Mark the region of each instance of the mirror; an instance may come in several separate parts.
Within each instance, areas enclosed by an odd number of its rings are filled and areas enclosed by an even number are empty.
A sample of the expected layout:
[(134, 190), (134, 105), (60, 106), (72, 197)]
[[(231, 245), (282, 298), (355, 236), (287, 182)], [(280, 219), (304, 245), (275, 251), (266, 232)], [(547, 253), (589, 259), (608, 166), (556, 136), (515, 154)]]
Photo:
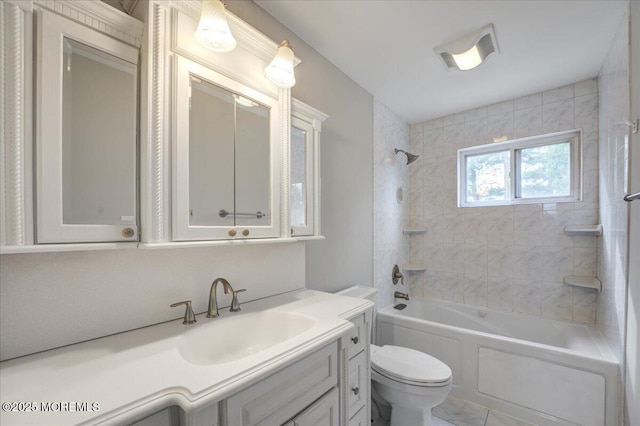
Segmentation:
[(137, 69), (135, 65), (64, 36), (63, 41), (62, 82), (62, 146), (63, 224), (120, 225), (136, 224), (136, 158), (135, 154), (136, 140), (136, 87)]
[(271, 224), (270, 207), (271, 194), (270, 123), (270, 108), (190, 74), (191, 88), (191, 98), (189, 118), (189, 199), (190, 203), (189, 222), (190, 226), (264, 226)]
[(289, 189), (290, 199), (290, 215), (291, 221), (290, 230), (291, 236), (297, 237), (320, 236), (320, 220), (319, 216), (320, 208), (320, 136), (322, 123), (328, 116), (314, 108), (301, 102), (296, 99), (292, 99), (291, 108), (290, 169), (290, 185)]
[(36, 243), (62, 243), (138, 241), (138, 198), (138, 75), (139, 49), (86, 26), (52, 12), (43, 10), (37, 16), (37, 41), (35, 98)]
[(291, 187), (290, 189), (291, 227), (307, 227), (307, 132), (304, 130), (292, 125), (291, 130), (291, 174), (290, 179)]
[(282, 232), (280, 222), (283, 124), (281, 99), (254, 89), (209, 68), (178, 55), (176, 59), (176, 83), (174, 89), (173, 157), (172, 230), (174, 241), (269, 238), (278, 237)]

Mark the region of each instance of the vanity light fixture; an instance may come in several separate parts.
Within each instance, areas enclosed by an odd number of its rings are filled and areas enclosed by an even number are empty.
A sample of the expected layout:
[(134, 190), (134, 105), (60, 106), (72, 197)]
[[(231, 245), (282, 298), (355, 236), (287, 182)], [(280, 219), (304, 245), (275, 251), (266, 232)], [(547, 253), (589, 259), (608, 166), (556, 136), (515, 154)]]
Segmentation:
[(264, 71), (266, 78), (279, 88), (290, 88), (294, 86), (296, 82), (294, 72), (294, 53), (288, 40), (283, 40), (280, 44), (277, 52), (270, 64), (266, 67)]
[(232, 34), (227, 21), (225, 7), (221, 0), (203, 0), (200, 19), (197, 29), (194, 34), (195, 39), (203, 46), (213, 51), (221, 53), (232, 51), (236, 46), (236, 41)]
[(494, 33), (493, 24), (489, 24), (481, 29), (452, 42), (444, 44), (435, 48), (434, 51), (442, 61), (448, 71), (453, 69), (465, 71), (470, 70), (478, 66), (488, 57), (492, 54), (499, 52)]

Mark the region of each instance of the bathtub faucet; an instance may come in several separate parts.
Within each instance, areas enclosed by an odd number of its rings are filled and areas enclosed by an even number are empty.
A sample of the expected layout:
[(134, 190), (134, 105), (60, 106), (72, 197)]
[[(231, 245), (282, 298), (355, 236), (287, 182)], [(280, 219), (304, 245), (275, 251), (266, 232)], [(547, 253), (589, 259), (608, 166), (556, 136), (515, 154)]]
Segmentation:
[(394, 297), (397, 298), (403, 299), (408, 301), (409, 300), (409, 296), (408, 293), (404, 293), (396, 291), (395, 293), (394, 291)]

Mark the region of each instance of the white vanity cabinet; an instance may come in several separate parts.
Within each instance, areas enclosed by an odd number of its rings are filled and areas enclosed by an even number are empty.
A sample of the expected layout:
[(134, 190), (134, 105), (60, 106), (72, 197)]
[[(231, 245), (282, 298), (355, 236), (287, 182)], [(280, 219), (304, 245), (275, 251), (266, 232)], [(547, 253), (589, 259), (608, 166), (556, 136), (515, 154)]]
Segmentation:
[[(149, 416), (143, 419), (131, 424), (130, 426), (178, 426), (180, 423), (180, 417), (181, 413), (178, 407), (174, 406), (164, 409)], [(215, 426), (216, 424), (211, 424), (211, 423), (206, 426)], [(195, 426), (205, 426), (203, 425), (194, 425)], [(216, 408), (216, 413), (217, 411), (217, 405)]]
[(339, 426), (340, 412), (339, 386), (340, 374), (340, 355), (344, 350), (342, 345), (344, 338), (322, 348), (263, 380), (239, 392), (220, 402), (190, 414), (181, 413), (180, 426), (223, 426), (296, 425), (305, 426), (318, 425)]
[(302, 426), (368, 426), (370, 422), (370, 388), (369, 351), (372, 311), (370, 308), (347, 318), (353, 323), (354, 328), (337, 340), (261, 381), (239, 392), (220, 402), (190, 414), (181, 413), (179, 426), (265, 426), (269, 425)]
[(303, 412), (290, 421), (286, 423), (286, 426), (339, 426), (339, 393), (337, 389), (333, 389), (309, 407)]
[[(282, 371), (243, 391), (227, 399), (223, 404), (228, 426), (280, 425), (285, 423), (313, 405), (315, 401), (328, 392), (337, 392), (339, 365), (339, 346), (336, 342), (316, 352)], [(327, 407), (327, 409), (337, 415), (337, 407)], [(325, 408), (326, 403), (320, 405)]]
[(349, 337), (347, 372), (347, 384), (346, 389), (347, 395), (345, 412), (347, 413), (346, 418), (349, 426), (369, 425), (370, 420), (370, 388), (371, 384), (370, 363), (370, 349), (371, 321), (372, 313), (370, 309), (365, 312), (349, 318), (356, 328)]

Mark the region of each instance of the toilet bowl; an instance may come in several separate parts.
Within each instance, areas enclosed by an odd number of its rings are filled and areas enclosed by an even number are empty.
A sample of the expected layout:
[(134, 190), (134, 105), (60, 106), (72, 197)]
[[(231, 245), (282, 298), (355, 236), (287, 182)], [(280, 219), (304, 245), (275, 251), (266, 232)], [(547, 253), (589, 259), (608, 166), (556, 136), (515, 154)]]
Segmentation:
[(374, 389), (391, 407), (391, 413), (390, 426), (431, 426), (431, 409), (444, 401), (451, 390), (452, 371), (447, 365), (433, 357), (422, 352), (407, 348), (389, 345), (381, 347), (371, 344), (371, 375)]
[[(445, 363), (425, 353), (408, 348), (389, 345), (380, 347), (372, 344), (370, 348), (372, 385), (376, 393), (391, 406), (390, 426), (431, 426), (431, 409), (446, 400), (452, 386), (452, 371)], [(368, 287), (354, 286), (338, 293), (349, 296), (364, 298), (374, 301), (376, 290)]]

